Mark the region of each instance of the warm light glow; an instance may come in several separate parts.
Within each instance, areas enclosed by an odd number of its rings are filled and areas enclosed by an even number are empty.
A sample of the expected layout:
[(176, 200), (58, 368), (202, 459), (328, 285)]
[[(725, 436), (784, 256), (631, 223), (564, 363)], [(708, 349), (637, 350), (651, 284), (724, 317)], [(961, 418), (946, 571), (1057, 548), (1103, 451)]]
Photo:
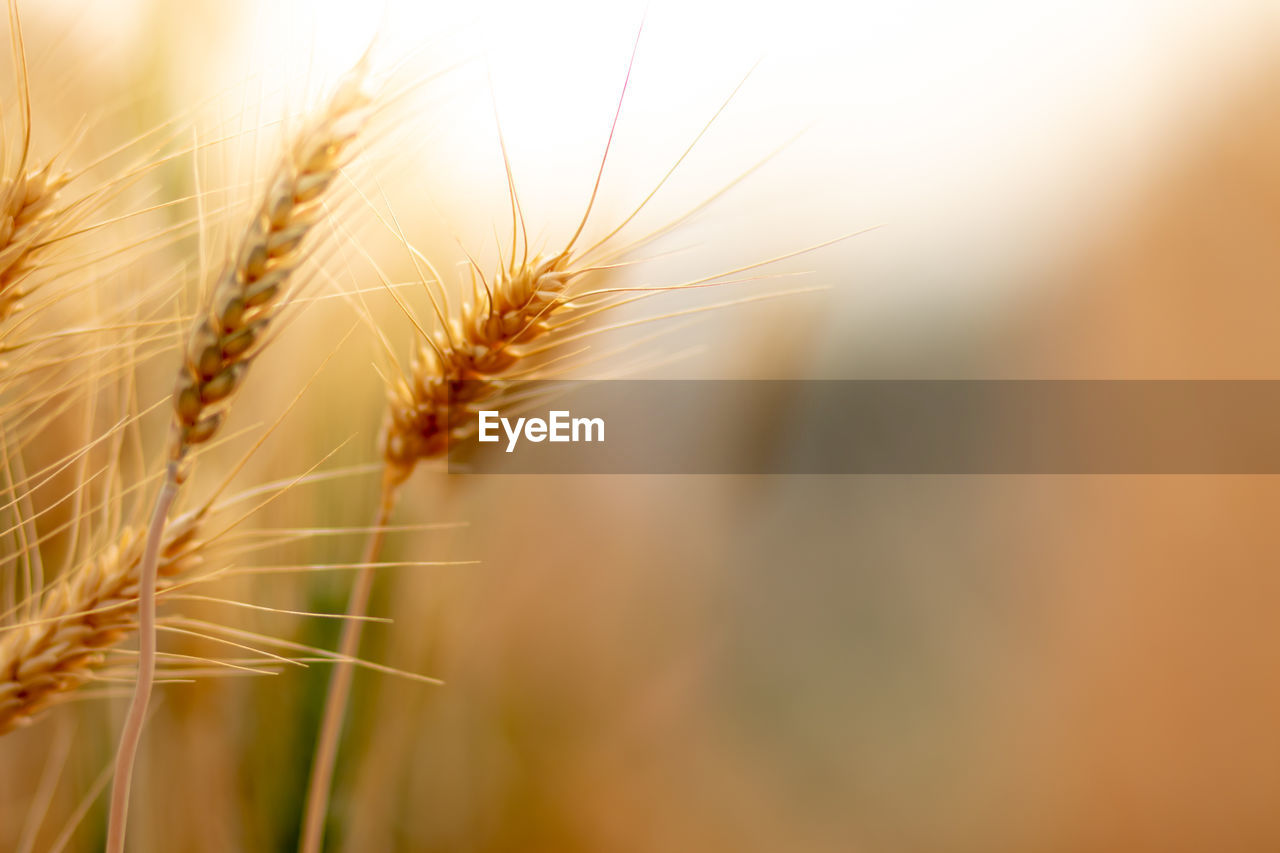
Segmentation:
[(784, 244), (814, 233), (815, 225), (835, 219), (858, 225), (887, 224), (868, 249), (897, 256), (924, 242), (974, 253), (1007, 250), (1012, 232), (1032, 231), (1025, 239), (1086, 226), (1122, 181), (1145, 174), (1151, 151), (1196, 117), (1197, 92), (1212, 92), (1280, 23), (1274, 6), (1249, 0), (1213, 5), (1172, 5), (1158, 0), (1022, 3), (1001, 0), (961, 5), (935, 0), (905, 4), (800, 2), (782, 4), (523, 2), (502, 0), (446, 5), (399, 0), (375, 4), (331, 2), (312, 4), (315, 65), (329, 75), (346, 66), (381, 26), (381, 50), (388, 56), (414, 55), (430, 68), (467, 60), (456, 78), (471, 96), (446, 103), (444, 135), (466, 139), (450, 148), (452, 172), (493, 174), (500, 166), (489, 87), (522, 188), (531, 202), (569, 222), (581, 209), (620, 93), (634, 37), (645, 24), (615, 149), (618, 167), (606, 175), (615, 211), (644, 194), (758, 58), (761, 66), (703, 146), (702, 166), (664, 190), (670, 212), (741, 169), (802, 128), (813, 126), (793, 152), (744, 192), (766, 201), (786, 193), (802, 192), (810, 203), (768, 226)]

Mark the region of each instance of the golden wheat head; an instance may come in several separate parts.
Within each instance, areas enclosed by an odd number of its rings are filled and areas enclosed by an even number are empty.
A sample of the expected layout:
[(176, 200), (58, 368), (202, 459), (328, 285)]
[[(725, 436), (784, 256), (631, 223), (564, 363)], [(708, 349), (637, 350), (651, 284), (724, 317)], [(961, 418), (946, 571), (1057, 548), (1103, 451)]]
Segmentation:
[(69, 179), (69, 173), (54, 172), (53, 164), (49, 163), (42, 169), (4, 179), (0, 189), (0, 322), (14, 313), (25, 293), (21, 286), (57, 221), (55, 202), (59, 192)]
[[(46, 590), (33, 618), (8, 629), (0, 638), (0, 735), (31, 722), (44, 708), (65, 697), (92, 678), (96, 668), (102, 665), (104, 651), (121, 643), (136, 628), (143, 538), (138, 530), (126, 527), (113, 543)], [(191, 514), (169, 526), (159, 566), (162, 585), (197, 565), (199, 514)]]
[(338, 89), (324, 112), (298, 136), (291, 150), (273, 174), (265, 198), (247, 229), (232, 259), (216, 281), (207, 308), (191, 333), (174, 392), (174, 433), (170, 445), (170, 460), (180, 461), (191, 447), (205, 442), (215, 434), (225, 415), (225, 402), (240, 385), (244, 375), (282, 301), (292, 275), (304, 258), (304, 242), (324, 213), (323, 194), (335, 178), (367, 114), (370, 98), (365, 88), (363, 69), (357, 69)]
[(436, 330), (429, 339), (420, 338), (413, 352), (410, 376), (398, 378), (390, 387), (381, 443), (388, 478), (395, 483), (406, 479), (419, 461), (441, 456), (463, 423), (469, 406), (500, 391), (497, 381), (512, 371), (527, 355), (527, 346), (552, 333), (551, 317), (572, 305), (568, 287), (581, 273), (568, 250), (547, 259), (535, 256), (500, 270), (494, 281), (481, 288), (473, 284), (471, 297), (461, 306), (460, 317), (445, 320), (446, 329)]

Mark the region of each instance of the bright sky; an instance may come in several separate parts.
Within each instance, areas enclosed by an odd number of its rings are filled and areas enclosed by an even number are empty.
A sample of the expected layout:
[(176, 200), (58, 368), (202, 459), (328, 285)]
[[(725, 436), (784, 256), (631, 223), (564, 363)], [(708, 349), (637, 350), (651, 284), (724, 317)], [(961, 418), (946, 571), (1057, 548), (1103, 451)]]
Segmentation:
[[(465, 193), (478, 174), (501, 178), (489, 81), (528, 207), (567, 219), (581, 209), (617, 99), (640, 21), (645, 24), (603, 204), (617, 212), (648, 189), (757, 58), (761, 66), (663, 198), (668, 213), (715, 187), (806, 126), (812, 129), (776, 163), (745, 185), (721, 219), (739, 235), (783, 248), (873, 224), (885, 227), (832, 257), (868, 273), (893, 269), (892, 288), (864, 295), (863, 308), (935, 299), (948, 286), (967, 299), (982, 282), (930, 272), (942, 268), (976, 268), (1047, 250), (1097, 220), (1126, 188), (1175, 151), (1188, 126), (1219, 98), (1233, 76), (1280, 43), (1280, 4), (1270, 0), (1040, 0), (785, 2), (587, 2), (500, 0), (442, 4), (412, 0), (327, 0), (260, 2), (245, 3), (244, 47), (256, 60), (225, 63), (226, 86), (273, 55), (313, 77), (337, 76), (380, 30), (382, 57), (414, 56), (427, 69), (470, 59), (432, 109), (450, 168), (437, 171), (440, 189)], [(48, 6), (102, 19), (80, 28), (92, 35), (133, 25), (125, 9), (148, 0), (48, 0)]]
[[(1087, 222), (1124, 185), (1176, 150), (1178, 136), (1219, 96), (1225, 81), (1280, 42), (1280, 4), (1265, 0), (1207, 3), (1170, 0), (1014, 0), (870, 2), (537, 2), (484, 2), (445, 14), (435, 4), (390, 0), (388, 42), (420, 50), (434, 34), (447, 33), (450, 51), (479, 56), (491, 71), (499, 112), (529, 193), (553, 197), (566, 183), (578, 186), (601, 144), (640, 19), (645, 25), (619, 141), (618, 183), (641, 192), (756, 60), (764, 61), (704, 148), (709, 162), (746, 166), (800, 128), (818, 122), (792, 153), (743, 196), (778, 214), (770, 224), (782, 246), (834, 230), (884, 223), (871, 248), (900, 260), (913, 244), (952, 246), (977, 254), (1011, 252), (1010, 234), (1033, 243)], [(487, 104), (475, 114), (477, 135), (493, 123)], [(492, 168), (492, 145), (471, 149)], [(695, 175), (673, 189), (704, 186)]]

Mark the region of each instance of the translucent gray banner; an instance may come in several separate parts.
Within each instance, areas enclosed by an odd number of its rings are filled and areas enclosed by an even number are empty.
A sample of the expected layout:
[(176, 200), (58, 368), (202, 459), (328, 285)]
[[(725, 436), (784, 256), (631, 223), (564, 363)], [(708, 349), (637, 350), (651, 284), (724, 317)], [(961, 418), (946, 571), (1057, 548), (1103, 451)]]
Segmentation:
[(449, 469), (451, 473), (498, 474), (1280, 474), (1280, 381), (657, 381), (509, 382), (496, 394), (492, 386), (468, 384), (457, 389), (454, 416), (464, 436), (450, 444)]

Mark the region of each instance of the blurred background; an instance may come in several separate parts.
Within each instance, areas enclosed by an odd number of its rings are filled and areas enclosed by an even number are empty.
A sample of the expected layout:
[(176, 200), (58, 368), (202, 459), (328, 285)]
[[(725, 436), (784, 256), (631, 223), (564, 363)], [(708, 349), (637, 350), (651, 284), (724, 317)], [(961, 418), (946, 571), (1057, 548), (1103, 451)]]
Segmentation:
[[(130, 271), (214, 266), (280, 127), (381, 34), (374, 50), (405, 93), (382, 118), (306, 310), (291, 321), (233, 415), (246, 431), (275, 418), (319, 369), (312, 385), (237, 482), (244, 487), (325, 467), (374, 463), (383, 392), (374, 337), (363, 327), (332, 349), (351, 324), (351, 302), (331, 295), (378, 287), (371, 259), (392, 282), (415, 272), (387, 217), (460, 289), (468, 253), (489, 269), (511, 224), (496, 121), (500, 121), (532, 239), (554, 250), (582, 216), (639, 32), (641, 36), (590, 232), (605, 234), (653, 188), (752, 67), (746, 83), (633, 227), (636, 236), (673, 219), (786, 145), (722, 198), (648, 250), (626, 281), (677, 284), (871, 228), (855, 238), (768, 267), (773, 278), (646, 301), (618, 317), (639, 319), (756, 295), (778, 297), (695, 314), (694, 325), (652, 323), (607, 338), (648, 359), (632, 375), (690, 378), (1280, 378), (1280, 8), (1270, 2), (693, 3), (257, 3), (220, 0), (49, 0), (21, 4), (44, 148), (89, 114), (82, 159), (167, 120), (210, 147), (154, 176), (156, 198), (200, 197), (208, 221), (198, 266), (193, 242), (165, 242)], [(372, 611), (395, 621), (366, 631), (365, 658), (446, 681), (441, 687), (361, 672), (337, 778), (328, 849), (356, 851), (777, 851), (1274, 850), (1280, 847), (1280, 668), (1279, 483), (1268, 477), (464, 477), (425, 467), (411, 480), (395, 522), (466, 526), (392, 535), (385, 560), (475, 560), (477, 565), (383, 570)], [(292, 851), (327, 668), (224, 679), (168, 687), (147, 736), (130, 828), (137, 851)], [(0, 847), (14, 850), (47, 766), (63, 768), (35, 849), (48, 849), (109, 758), (125, 702), (78, 703), (0, 741)], [(354, 561), (378, 485), (368, 471), (290, 491), (247, 524), (346, 531), (251, 556), (266, 565)], [(291, 609), (341, 610), (349, 575), (321, 572), (239, 579), (226, 588), (253, 602)], [(327, 622), (195, 605), (192, 614), (332, 649), (338, 631)], [(367, 307), (392, 344), (407, 353), (413, 328), (383, 294), (369, 293)], [(250, 438), (204, 460), (192, 493), (210, 490)], [(69, 850), (101, 847), (102, 803), (90, 809)], [(164, 355), (139, 394), (144, 405), (168, 392)], [(787, 411), (761, 410), (761, 421), (787, 423)], [(625, 361), (581, 366), (593, 377)]]

